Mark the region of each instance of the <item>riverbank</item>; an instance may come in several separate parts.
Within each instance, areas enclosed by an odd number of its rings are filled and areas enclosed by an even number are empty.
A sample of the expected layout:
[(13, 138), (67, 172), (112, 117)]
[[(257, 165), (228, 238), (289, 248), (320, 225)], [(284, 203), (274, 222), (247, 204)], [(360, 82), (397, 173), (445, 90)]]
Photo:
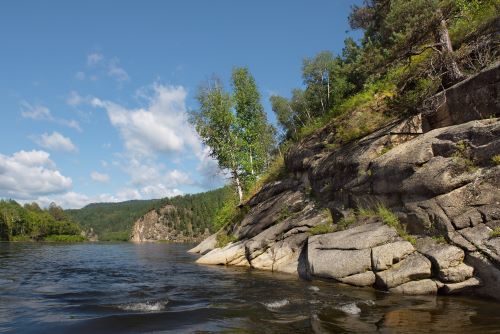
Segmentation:
[(320, 280), (306, 281), (292, 275), (255, 270), (249, 268), (196, 265), (197, 256), (186, 253), (189, 245), (156, 243), (135, 244), (131, 243), (100, 243), (61, 244), (35, 243), (0, 243), (0, 331), (4, 333), (68, 333), (104, 332), (109, 333), (139, 333), (143, 332), (190, 333), (198, 331), (271, 333), (282, 332), (298, 333), (323, 332), (365, 332), (384, 331), (391, 332), (494, 333), (500, 320), (495, 303), (472, 298), (437, 296), (398, 296), (367, 289), (361, 289)]

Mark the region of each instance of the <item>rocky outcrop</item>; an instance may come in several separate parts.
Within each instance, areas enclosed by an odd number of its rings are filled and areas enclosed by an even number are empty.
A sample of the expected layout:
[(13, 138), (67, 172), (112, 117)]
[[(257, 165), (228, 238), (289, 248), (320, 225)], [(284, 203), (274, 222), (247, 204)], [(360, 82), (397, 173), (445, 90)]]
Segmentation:
[[(408, 294), (469, 293), (500, 299), (500, 237), (493, 237), (492, 231), (500, 226), (500, 167), (492, 158), (500, 153), (500, 120), (495, 118), (458, 123), (469, 120), (468, 116), (452, 117), (451, 124), (428, 131), (428, 115), (418, 116), (395, 122), (365, 137), (336, 149), (329, 145), (336, 130), (330, 125), (306, 138), (291, 148), (285, 158), (288, 178), (265, 185), (245, 206), (246, 213), (240, 222), (220, 232), (233, 236), (237, 241), (223, 248), (217, 248), (214, 242), (197, 249), (200, 253), (212, 249), (199, 259), (198, 263), (243, 265), (261, 269), (299, 274), (303, 277), (321, 277), (356, 286), (369, 286), (390, 292)], [(483, 92), (498, 91), (498, 68), (493, 72), (486, 72), (445, 92), (450, 113), (457, 102), (452, 100), (466, 93), (456, 93), (465, 89), (469, 95), (466, 101), (476, 101), (478, 97), (489, 99), (482, 102), (480, 116), (486, 111), (490, 116), (498, 112), (498, 95)], [(372, 208), (382, 204), (398, 217), (400, 225), (387, 226), (381, 218), (353, 218), (356, 208)], [(474, 80), (490, 80), (487, 87)], [(319, 230), (333, 232), (319, 235), (312, 235)], [(410, 233), (416, 242), (406, 237), (402, 231)], [(316, 229), (320, 225), (331, 225), (324, 229)], [(436, 121), (433, 127), (443, 125)]]
[(81, 232), (81, 236), (88, 240), (88, 241), (93, 242), (98, 242), (99, 240), (97, 233), (96, 233), (92, 227), (88, 229), (90, 230), (83, 231)]
[[(199, 242), (209, 235), (207, 230), (203, 235), (197, 236), (193, 235), (192, 231), (187, 233), (179, 229), (179, 222), (177, 212), (177, 210), (183, 210), (171, 205), (166, 205), (158, 210), (151, 210), (141, 217), (134, 223), (130, 237), (130, 241), (138, 243), (145, 242), (161, 241), (182, 242)], [(186, 214), (190, 214), (188, 211)]]

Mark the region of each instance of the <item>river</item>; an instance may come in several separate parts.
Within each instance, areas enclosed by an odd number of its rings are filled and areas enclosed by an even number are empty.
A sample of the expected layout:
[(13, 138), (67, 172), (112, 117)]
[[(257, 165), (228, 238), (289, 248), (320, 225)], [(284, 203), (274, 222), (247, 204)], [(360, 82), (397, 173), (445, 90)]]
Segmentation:
[(330, 282), (302, 280), (293, 276), (240, 268), (203, 266), (194, 263), (196, 256), (186, 253), (190, 245), (168, 244), (94, 243), (68, 244), (18, 243), (0, 243), (0, 333), (132, 333), (151, 332), (174, 333), (211, 332), (264, 333), (366, 333), (378, 331), (385, 333), (399, 332), (484, 333), (500, 333), (500, 303), (462, 297), (406, 297), (344, 286)]

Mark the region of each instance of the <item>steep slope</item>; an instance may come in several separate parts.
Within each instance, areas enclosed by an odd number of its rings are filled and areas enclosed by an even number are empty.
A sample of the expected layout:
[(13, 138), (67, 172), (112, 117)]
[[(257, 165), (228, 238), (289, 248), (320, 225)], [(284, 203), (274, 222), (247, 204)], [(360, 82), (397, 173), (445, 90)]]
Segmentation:
[(159, 211), (166, 206), (172, 206), (177, 209), (169, 212), (168, 220), (175, 221), (175, 229), (179, 232), (187, 233), (196, 235), (203, 234), (206, 230), (211, 228), (210, 223), (215, 213), (222, 205), (228, 194), (228, 188), (222, 188), (198, 194), (178, 196), (171, 198), (148, 200), (138, 200), (115, 203), (100, 203), (90, 204), (83, 208), (78, 210), (66, 210), (67, 213), (86, 230), (93, 229), (100, 241), (113, 240), (129, 240), (133, 226), (136, 222), (149, 213), (147, 221), (152, 217), (151, 211)]
[(134, 222), (130, 236), (130, 240), (134, 242), (141, 242), (165, 240), (179, 242), (189, 242), (198, 241), (210, 234), (212, 228), (211, 223), (215, 214), (222, 206), (225, 200), (230, 195), (230, 189), (226, 188), (219, 189), (199, 194), (179, 196), (169, 199), (165, 199), (160, 207), (149, 211)]
[(217, 249), (217, 237), (212, 236), (191, 251), (203, 254), (198, 263), (237, 265), (299, 274), (304, 277), (322, 277), (357, 286), (371, 286), (381, 290), (409, 294), (425, 294), (471, 292), (500, 300), (500, 239), (497, 232), (500, 226), (500, 167), (498, 163), (500, 151), (500, 123), (499, 116), (500, 106), (498, 97), (500, 73), (498, 65), (434, 97), (438, 107), (411, 118), (395, 122), (365, 137), (338, 148), (332, 148), (330, 141), (336, 130), (328, 126), (293, 146), (285, 158), (288, 178), (266, 185), (243, 207), (247, 212), (242, 221), (218, 233), (233, 236), (237, 241)]

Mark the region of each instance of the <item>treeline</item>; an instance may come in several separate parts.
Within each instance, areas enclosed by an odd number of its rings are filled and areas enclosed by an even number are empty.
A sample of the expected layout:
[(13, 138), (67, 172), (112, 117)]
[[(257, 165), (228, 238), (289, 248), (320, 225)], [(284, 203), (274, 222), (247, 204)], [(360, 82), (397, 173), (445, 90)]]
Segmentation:
[(292, 90), (290, 97), (272, 96), (270, 102), (277, 117), (279, 132), (269, 125), (261, 103), (261, 97), (254, 79), (246, 67), (234, 67), (231, 79), (231, 91), (226, 91), (221, 79), (215, 78), (203, 84), (198, 92), (198, 110), (193, 112), (191, 121), (205, 144), (211, 149), (211, 156), (218, 161), (220, 169), (231, 175), (237, 200), (228, 201), (213, 222), (220, 227), (235, 220), (241, 212), (236, 206), (241, 207), (242, 201), (264, 183), (281, 177), (284, 172), (283, 153), (290, 144), (327, 125), (331, 135), (327, 144), (333, 149), (372, 132), (391, 121), (435, 106), (429, 104), (429, 97), (479, 71), (498, 60), (498, 42), (500, 2), (495, 0), (366, 0), (362, 5), (353, 7), (349, 17), (350, 28), (363, 30), (363, 37), (358, 41), (347, 38), (342, 51), (338, 56), (326, 50), (303, 61), (302, 71), (303, 87)]
[(74, 209), (66, 210), (66, 213), (84, 229), (88, 231), (91, 227), (97, 235), (100, 241), (128, 241), (133, 223), (148, 211), (158, 208), (161, 204), (161, 200), (134, 200), (116, 203), (96, 203), (90, 204), (80, 209)]
[(28, 203), (23, 206), (12, 200), (0, 200), (0, 240), (5, 241), (26, 241), (30, 240), (37, 241), (82, 241), (85, 239), (80, 234), (81, 230), (79, 226), (65, 213), (63, 209), (54, 203), (51, 203), (47, 209), (41, 209), (37, 203)]
[(271, 97), (272, 110), (276, 113), (282, 135), (281, 139), (294, 141), (329, 122), (336, 121), (337, 141), (341, 143), (354, 139), (371, 131), (393, 118), (420, 111), (425, 104), (426, 99), (437, 92), (450, 86), (479, 71), (498, 59), (498, 40), (500, 1), (493, 0), (365, 0), (363, 5), (353, 7), (349, 20), (351, 28), (364, 30), (364, 36), (358, 43), (350, 38), (346, 40), (341, 55), (334, 55), (328, 50), (303, 61), (302, 76), (305, 88), (292, 90), (290, 98), (275, 96)]
[(227, 187), (199, 194), (178, 196), (171, 198), (148, 200), (135, 200), (117, 203), (98, 203), (90, 204), (80, 209), (65, 210), (66, 212), (73, 220), (77, 222), (86, 230), (93, 228), (97, 234), (100, 241), (128, 241), (131, 233), (131, 229), (135, 221), (148, 212), (152, 210), (158, 210), (168, 204), (173, 205), (179, 209), (168, 213), (170, 214), (169, 220), (176, 223), (176, 228), (186, 233), (190, 232), (203, 233), (205, 227), (212, 231), (210, 223), (214, 214), (223, 204), (228, 196), (228, 192)]
[(169, 222), (173, 223), (176, 230), (181, 231), (186, 235), (195, 236), (202, 235), (207, 230), (212, 233), (216, 230), (212, 223), (216, 214), (224, 205), (232, 195), (232, 190), (228, 187), (218, 189), (198, 194), (193, 194), (173, 197), (162, 200), (162, 206), (169, 205), (176, 207), (176, 210), (168, 211), (167, 216)]

